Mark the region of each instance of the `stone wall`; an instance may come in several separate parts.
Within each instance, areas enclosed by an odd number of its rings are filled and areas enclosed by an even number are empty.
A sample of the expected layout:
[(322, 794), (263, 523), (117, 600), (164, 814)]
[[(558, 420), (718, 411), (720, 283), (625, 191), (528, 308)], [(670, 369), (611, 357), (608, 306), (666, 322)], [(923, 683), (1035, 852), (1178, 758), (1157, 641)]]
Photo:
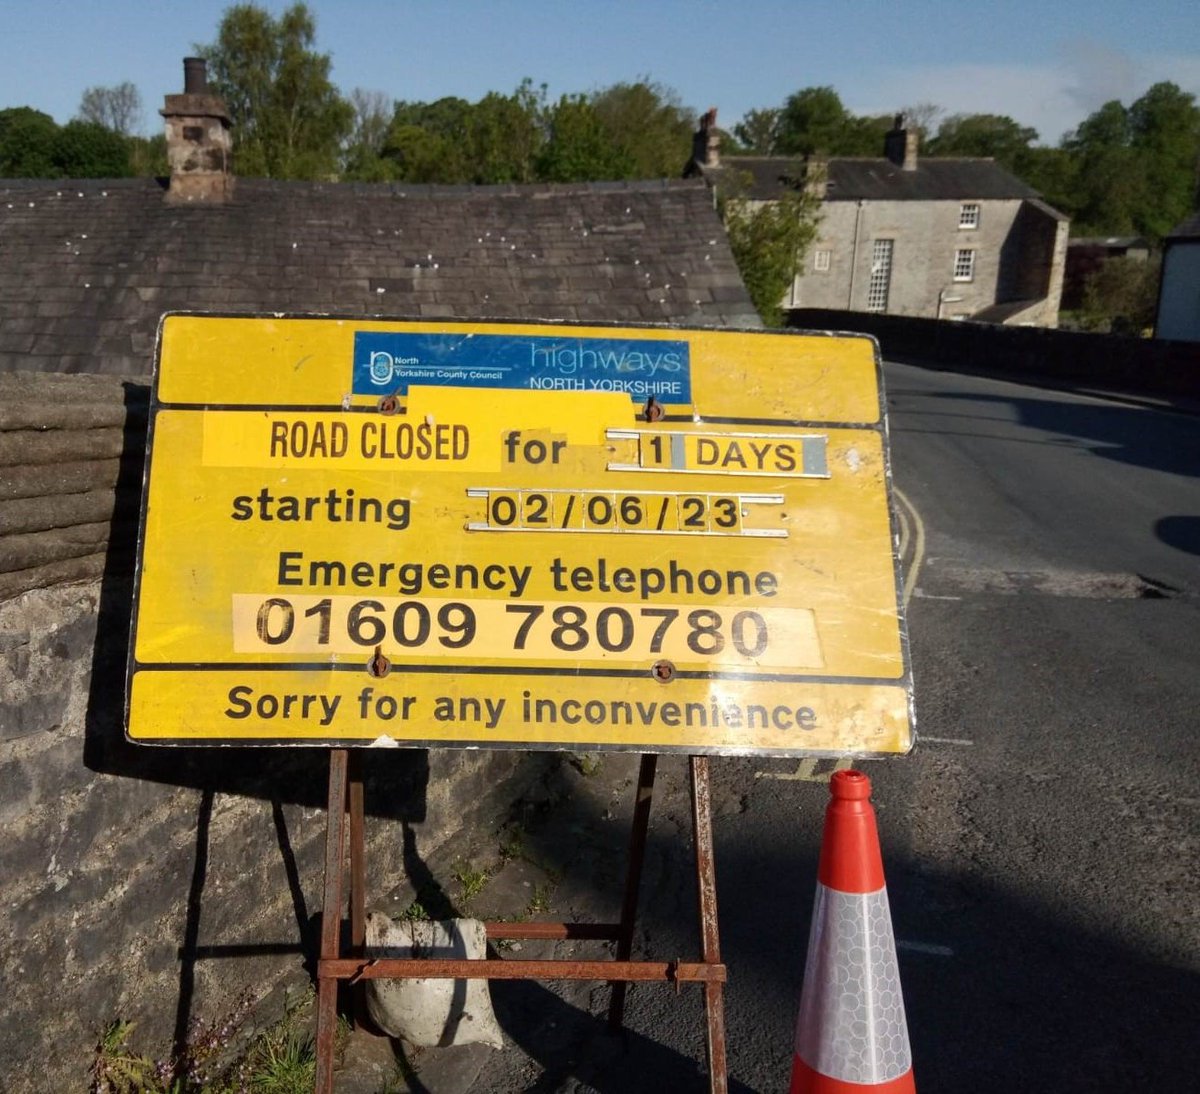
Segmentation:
[[(243, 987), (262, 998), (285, 984), (302, 988), (311, 974), (321, 889), (327, 754), (315, 749), (134, 748), (123, 737), (124, 678), (132, 587), (131, 570), (142, 475), (147, 390), (145, 384), (98, 377), (15, 374), (0, 377), (0, 697), (0, 893), (6, 913), (0, 937), (0, 1087), (7, 1094), (84, 1089), (92, 1047), (104, 1025), (120, 1017), (138, 1022), (140, 1042), (163, 1050), (186, 1031), (188, 1016), (220, 1014)], [(482, 809), (515, 799), (540, 773), (539, 758), (527, 754), (406, 750), (371, 754), (367, 763), (368, 893), (386, 891)]]
[(1014, 376), (1036, 383), (1058, 384), (1119, 394), (1195, 399), (1200, 396), (1200, 355), (1195, 344), (1028, 327), (1015, 327), (819, 309), (791, 309), (786, 325), (795, 329), (846, 331), (876, 336), (884, 358), (905, 358), (958, 371), (982, 371)]
[[(807, 251), (805, 272), (794, 280), (793, 306), (808, 309), (853, 308), (866, 310), (874, 243), (877, 238), (893, 240), (888, 310), (894, 314), (935, 317), (940, 304), (943, 316), (970, 315), (997, 302), (999, 289), (1009, 280), (1006, 248), (1023, 245), (1015, 226), (1024, 202), (1015, 199), (979, 201), (981, 209), (978, 229), (959, 229), (960, 201), (831, 201), (823, 204), (817, 239)], [(970, 282), (954, 281), (955, 252), (961, 247), (976, 251), (974, 277)], [(817, 250), (831, 250), (829, 270), (819, 271), (813, 267)]]

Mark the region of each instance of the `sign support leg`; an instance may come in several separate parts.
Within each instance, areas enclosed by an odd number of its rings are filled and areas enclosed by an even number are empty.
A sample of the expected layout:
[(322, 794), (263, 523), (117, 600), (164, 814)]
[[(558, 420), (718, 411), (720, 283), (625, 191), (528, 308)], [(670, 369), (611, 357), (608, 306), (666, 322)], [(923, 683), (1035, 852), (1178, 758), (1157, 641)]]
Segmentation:
[[(366, 868), (364, 824), (364, 794), (362, 754), (357, 750), (348, 750), (348, 791), (350, 882), (349, 908), (350, 914), (350, 955), (361, 958), (365, 951)], [(360, 981), (352, 985), (352, 1011), (355, 1024), (362, 1025), (365, 1019), (365, 984)]]
[[(690, 759), (692, 804), (702, 951), (702, 960), (705, 965), (717, 966), (721, 964), (718, 926), (708, 757), (693, 755)], [(723, 983), (719, 980), (706, 980), (703, 986), (707, 1024), (706, 1044), (711, 1094), (726, 1094), (728, 1089), (723, 998)]]
[(333, 1094), (334, 1043), (337, 1024), (337, 999), (338, 977), (324, 974), (325, 962), (340, 958), (340, 941), (345, 853), (348, 765), (348, 750), (334, 748), (330, 753), (330, 768), (325, 856), (325, 869), (318, 983), (315, 1094)]
[[(653, 788), (657, 763), (657, 754), (644, 754), (641, 759), (630, 841), (626, 880), (616, 951), (616, 961), (628, 961), (631, 955)], [(610, 1032), (616, 1032), (622, 1027), (624, 1007), (628, 986), (627, 981), (615, 981), (612, 988), (608, 1021)]]

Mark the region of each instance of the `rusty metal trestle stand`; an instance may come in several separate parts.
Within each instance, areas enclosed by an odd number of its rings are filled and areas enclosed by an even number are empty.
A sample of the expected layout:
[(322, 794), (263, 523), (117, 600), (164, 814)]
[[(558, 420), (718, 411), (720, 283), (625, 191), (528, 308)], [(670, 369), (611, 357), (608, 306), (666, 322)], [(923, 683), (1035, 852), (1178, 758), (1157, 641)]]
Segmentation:
[[(317, 1059), (316, 1094), (332, 1094), (338, 982), (347, 979), (354, 987), (354, 1017), (360, 1018), (363, 979), (416, 977), (610, 981), (613, 985), (609, 1014), (610, 1029), (621, 1029), (627, 987), (630, 982), (657, 982), (702, 984), (707, 1024), (707, 1056), (711, 1094), (727, 1094), (723, 998), (726, 973), (719, 951), (708, 759), (690, 756), (690, 778), (698, 896), (701, 961), (630, 961), (657, 756), (642, 756), (631, 833), (626, 881), (620, 923), (487, 922), (487, 939), (570, 940), (615, 941), (616, 958), (598, 961), (477, 959), (372, 959), (365, 955), (365, 858), (362, 756), (357, 750), (335, 749), (331, 749), (323, 909), (318, 968)], [(341, 937), (347, 841), (349, 845), (349, 952), (342, 953)]]

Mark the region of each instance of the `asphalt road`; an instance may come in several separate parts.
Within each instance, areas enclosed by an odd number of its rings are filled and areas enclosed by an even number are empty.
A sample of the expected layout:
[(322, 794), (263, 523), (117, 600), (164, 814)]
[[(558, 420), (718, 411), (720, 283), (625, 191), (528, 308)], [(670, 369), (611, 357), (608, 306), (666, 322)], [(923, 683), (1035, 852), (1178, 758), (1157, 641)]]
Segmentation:
[[(1189, 1091), (1200, 1088), (1200, 665), (1200, 419), (994, 380), (887, 365), (894, 479), (902, 504), (919, 741), (909, 758), (864, 763), (873, 780), (919, 1091)], [(786, 1090), (830, 763), (714, 759), (720, 941), (730, 972), (726, 1009), (732, 1091)], [(666, 1092), (706, 1090), (699, 991), (646, 986), (632, 991), (624, 1040), (602, 1033), (607, 988), (494, 984), (491, 992), (513, 1051), (472, 1055), (470, 1066), (419, 1060), (413, 1090)], [(684, 760), (663, 759), (655, 801), (637, 957), (693, 956), (697, 949)], [(594, 817), (628, 792), (631, 757), (611, 757), (584, 793), (558, 803), (559, 844), (540, 847), (566, 870), (556, 912), (613, 915), (602, 903)], [(618, 849), (625, 824), (608, 822)]]

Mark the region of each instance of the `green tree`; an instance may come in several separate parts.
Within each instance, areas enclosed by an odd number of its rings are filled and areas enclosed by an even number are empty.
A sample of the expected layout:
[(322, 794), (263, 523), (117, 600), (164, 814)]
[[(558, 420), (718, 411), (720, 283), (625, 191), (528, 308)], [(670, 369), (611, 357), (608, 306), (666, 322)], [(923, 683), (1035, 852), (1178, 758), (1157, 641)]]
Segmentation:
[(784, 154), (817, 155), (837, 154), (851, 116), (844, 106), (837, 92), (830, 86), (804, 88), (788, 97), (783, 107), (779, 125), (778, 148)]
[(563, 95), (556, 103), (548, 103), (544, 85), (536, 88), (528, 78), (511, 94), (489, 93), (473, 105), (460, 98), (446, 98), (430, 103), (398, 102), (381, 155), (393, 165), (398, 178), (411, 181), (450, 183), (518, 183), (538, 180), (571, 181), (678, 176), (689, 155), (693, 117), (670, 90), (645, 81), (616, 84), (589, 94)]
[(537, 175), (543, 181), (566, 182), (630, 178), (635, 170), (631, 156), (612, 142), (608, 129), (587, 95), (563, 95), (546, 113), (547, 140), (537, 160)]
[(1129, 109), (1130, 145), (1144, 173), (1144, 201), (1137, 217), (1141, 232), (1160, 239), (1196, 208), (1198, 175), (1200, 168), (1200, 111), (1194, 97), (1169, 81), (1154, 84)]
[(431, 103), (397, 102), (392, 121), (381, 155), (393, 164), (397, 178), (404, 181), (426, 183), (463, 183), (471, 181), (471, 166), (467, 150), (471, 105), (465, 100), (455, 97), (447, 97)]
[(126, 81), (111, 87), (98, 86), (89, 88), (83, 93), (77, 115), (79, 120), (99, 125), (128, 137), (132, 135), (141, 123), (142, 105), (140, 94), (133, 83)]
[(1006, 115), (982, 114), (954, 114), (941, 121), (936, 135), (927, 145), (926, 151), (930, 156), (989, 157), (1008, 170), (1021, 175), (1027, 167), (1032, 144), (1038, 139), (1037, 130), (1022, 125)]
[(513, 183), (526, 183), (534, 180), (537, 160), (544, 138), (540, 95), (526, 79), (513, 94), (506, 96), (491, 92), (474, 105), (467, 120), (468, 156), (473, 166), (472, 181), (482, 184)]
[(0, 177), (55, 178), (99, 178), (124, 177), (131, 173), (128, 141), (118, 133), (94, 123), (75, 121), (59, 128), (50, 116), (27, 107), (0, 110)]
[(52, 117), (27, 106), (0, 110), (0, 177), (21, 178), (39, 178), (52, 177), (57, 173), (54, 167), (54, 142), (58, 132), (58, 127)]
[(149, 138), (137, 136), (129, 137), (129, 164), (131, 174), (140, 177), (161, 177), (169, 174), (169, 166), (167, 158), (165, 135), (161, 133)]
[(782, 112), (779, 108), (751, 109), (734, 128), (734, 135), (746, 154), (767, 156), (775, 154), (780, 130)]
[(52, 156), (55, 176), (69, 178), (111, 178), (128, 176), (131, 172), (128, 141), (120, 133), (93, 122), (73, 121), (59, 129), (54, 138)]
[(1197, 197), (1197, 170), (1200, 163), (1200, 111), (1194, 97), (1168, 81), (1153, 85), (1128, 108), (1116, 100), (1104, 104), (1063, 140), (1063, 147), (1074, 158), (1078, 170), (1077, 227), (1078, 234), (1140, 234), (1159, 239), (1195, 208)]
[(855, 116), (846, 109), (836, 91), (830, 86), (804, 88), (788, 97), (782, 109), (776, 146), (777, 153), (785, 155), (851, 156), (882, 156), (885, 133), (891, 128), (892, 118), (888, 116), (868, 117)]
[(1113, 100), (1104, 104), (1064, 138), (1063, 146), (1075, 163), (1077, 176), (1072, 212), (1075, 218), (1072, 228), (1075, 235), (1108, 234), (1130, 234), (1135, 232), (1135, 210), (1142, 203), (1145, 178), (1130, 145), (1131, 132), (1128, 111), (1120, 101)]
[(250, 3), (231, 6), (222, 16), (216, 43), (196, 48), (208, 61), (214, 89), (225, 101), (232, 121), (236, 170), (241, 175), (311, 179), (331, 177), (337, 174), (339, 154), (353, 124), (353, 107), (342, 98), (330, 79), (331, 58), (315, 51), (315, 21), (304, 3), (295, 3), (276, 18), (267, 11)]
[(807, 183), (787, 188), (775, 202), (750, 201), (744, 196), (747, 180), (734, 180), (729, 191), (719, 198), (729, 242), (743, 280), (759, 315), (767, 326), (780, 326), (783, 320), (783, 301), (798, 271), (803, 269), (805, 254), (816, 236), (820, 216), (822, 187), (810, 179)]
[(1079, 320), (1084, 329), (1111, 333), (1136, 335), (1149, 331), (1154, 322), (1158, 292), (1160, 264), (1157, 260), (1137, 260), (1126, 257), (1112, 257), (1103, 262), (1085, 281)]
[(1019, 177), (1040, 193), (1049, 204), (1073, 218), (1078, 214), (1079, 184), (1079, 169), (1076, 159), (1066, 149), (1034, 146), (1023, 157)]
[(642, 78), (634, 83), (617, 83), (593, 93), (589, 101), (619, 157), (630, 164), (630, 174), (621, 177), (644, 178), (678, 178), (690, 156), (692, 136), (696, 123), (695, 113), (683, 106), (674, 90)]
[(351, 93), (350, 101), (354, 114), (352, 128), (343, 153), (343, 177), (349, 180), (371, 182), (388, 181), (396, 177), (394, 162), (384, 158), (382, 154), (388, 135), (395, 105), (387, 93), (357, 88)]

